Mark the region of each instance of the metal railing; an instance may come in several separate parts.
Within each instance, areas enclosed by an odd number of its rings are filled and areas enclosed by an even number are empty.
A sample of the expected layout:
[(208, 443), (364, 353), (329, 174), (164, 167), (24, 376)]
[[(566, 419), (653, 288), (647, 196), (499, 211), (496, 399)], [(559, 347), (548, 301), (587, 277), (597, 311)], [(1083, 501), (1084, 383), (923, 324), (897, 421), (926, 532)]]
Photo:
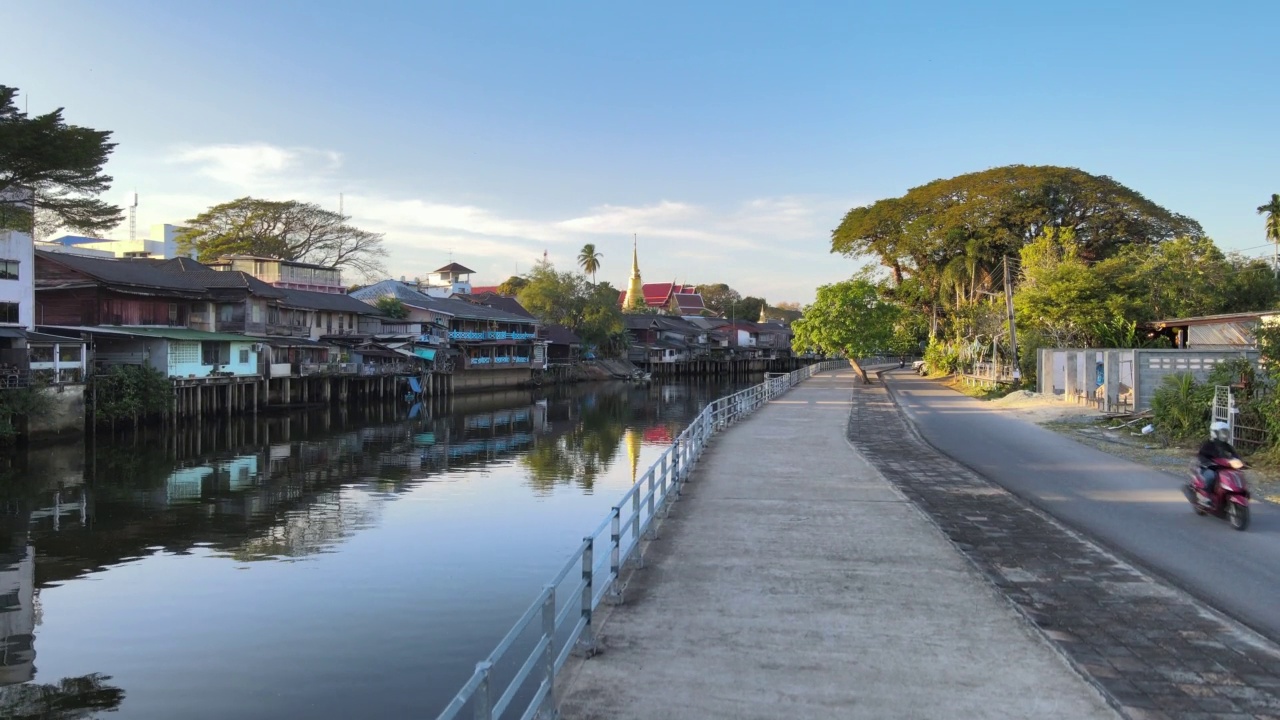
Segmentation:
[(791, 372), (767, 375), (765, 382), (708, 404), (610, 511), (609, 515), (588, 535), (489, 656), (477, 665), (473, 674), (438, 717), (442, 720), (467, 717), (477, 720), (497, 720), (507, 716), (530, 720), (555, 716), (554, 678), (577, 647), (589, 655), (595, 650), (591, 616), (602, 601), (623, 602), (626, 585), (623, 576), (626, 567), (643, 567), (643, 540), (656, 538), (656, 520), (665, 516), (713, 436), (815, 373), (848, 366), (847, 360), (827, 360)]

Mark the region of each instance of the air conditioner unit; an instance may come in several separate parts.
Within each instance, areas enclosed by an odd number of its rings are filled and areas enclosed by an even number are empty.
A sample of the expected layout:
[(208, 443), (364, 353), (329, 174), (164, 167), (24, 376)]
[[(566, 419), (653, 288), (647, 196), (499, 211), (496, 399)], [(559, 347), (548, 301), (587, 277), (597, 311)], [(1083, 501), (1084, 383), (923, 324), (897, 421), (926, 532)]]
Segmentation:
[(254, 343), (252, 346), (252, 350), (255, 352), (262, 352), (264, 349), (264, 345), (261, 343)]

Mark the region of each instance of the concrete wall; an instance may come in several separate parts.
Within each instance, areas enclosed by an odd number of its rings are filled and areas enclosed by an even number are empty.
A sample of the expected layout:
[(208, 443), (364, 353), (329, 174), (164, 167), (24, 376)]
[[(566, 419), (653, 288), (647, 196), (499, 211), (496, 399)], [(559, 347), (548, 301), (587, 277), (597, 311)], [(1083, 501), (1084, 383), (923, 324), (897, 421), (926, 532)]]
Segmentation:
[(491, 389), (516, 387), (530, 381), (532, 373), (530, 369), (526, 368), (517, 369), (513, 368), (500, 370), (458, 370), (453, 373), (453, 386), (454, 392), (466, 392)]
[(1257, 363), (1258, 351), (1248, 349), (1226, 350), (1152, 349), (1041, 349), (1038, 358), (1038, 388), (1041, 393), (1058, 395), (1069, 401), (1076, 401), (1081, 396), (1093, 396), (1099, 394), (1118, 402), (1128, 399), (1134, 410), (1144, 410), (1150, 407), (1152, 397), (1167, 376), (1180, 373), (1190, 373), (1199, 382), (1204, 382), (1218, 363), (1243, 357)]
[(0, 231), (0, 259), (19, 261), (19, 276), (17, 280), (0, 280), (0, 302), (19, 303), (19, 324), (28, 330), (34, 330), (34, 245), (29, 235), (13, 231)]
[(66, 433), (83, 433), (85, 420), (85, 400), (84, 396), (85, 386), (81, 384), (64, 384), (48, 388), (44, 392), (52, 401), (49, 412), (28, 419), (28, 434), (32, 437), (38, 437)]

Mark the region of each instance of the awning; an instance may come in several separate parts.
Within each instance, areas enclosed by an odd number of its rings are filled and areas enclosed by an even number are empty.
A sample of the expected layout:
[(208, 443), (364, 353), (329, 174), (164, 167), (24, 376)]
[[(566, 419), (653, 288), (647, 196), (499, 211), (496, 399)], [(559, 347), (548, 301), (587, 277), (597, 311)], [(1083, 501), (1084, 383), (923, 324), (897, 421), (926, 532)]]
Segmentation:
[(433, 361), (436, 353), (436, 349), (418, 348), (414, 348), (413, 352), (417, 356), (430, 361)]

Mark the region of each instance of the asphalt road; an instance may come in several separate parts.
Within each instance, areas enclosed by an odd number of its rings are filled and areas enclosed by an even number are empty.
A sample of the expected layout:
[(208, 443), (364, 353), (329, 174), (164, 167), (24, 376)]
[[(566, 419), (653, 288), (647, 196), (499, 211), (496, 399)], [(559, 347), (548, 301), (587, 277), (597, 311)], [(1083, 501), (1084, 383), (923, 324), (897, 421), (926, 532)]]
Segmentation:
[(1280, 510), (1262, 501), (1251, 504), (1252, 522), (1245, 532), (1236, 532), (1223, 520), (1195, 515), (1181, 491), (1182, 478), (1103, 453), (1031, 423), (983, 406), (981, 402), (904, 370), (883, 375), (899, 404), (926, 440), (943, 452), (1072, 527), (1139, 562), (1273, 640), (1280, 641)]

